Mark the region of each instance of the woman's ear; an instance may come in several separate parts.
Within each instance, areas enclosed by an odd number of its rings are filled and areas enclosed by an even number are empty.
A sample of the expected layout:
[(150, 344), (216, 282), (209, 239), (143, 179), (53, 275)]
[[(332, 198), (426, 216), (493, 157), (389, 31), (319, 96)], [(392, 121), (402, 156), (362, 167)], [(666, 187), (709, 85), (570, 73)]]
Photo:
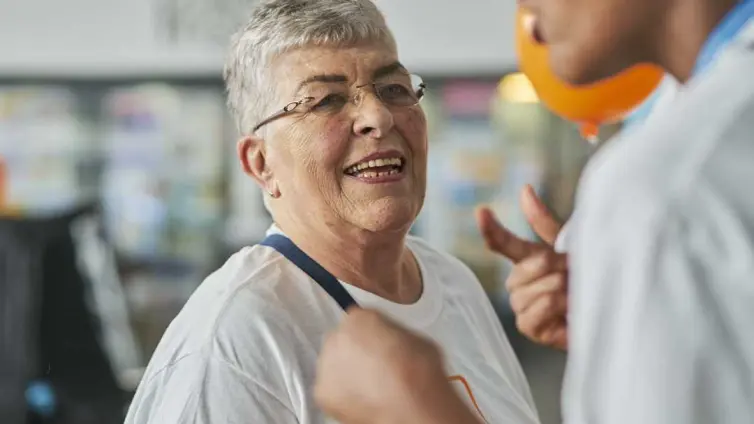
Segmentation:
[(237, 146), (237, 154), (241, 163), (243, 171), (248, 175), (254, 179), (267, 194), (274, 198), (279, 197), (280, 193), (272, 171), (268, 166), (264, 140), (258, 137), (252, 136), (247, 136), (238, 141)]

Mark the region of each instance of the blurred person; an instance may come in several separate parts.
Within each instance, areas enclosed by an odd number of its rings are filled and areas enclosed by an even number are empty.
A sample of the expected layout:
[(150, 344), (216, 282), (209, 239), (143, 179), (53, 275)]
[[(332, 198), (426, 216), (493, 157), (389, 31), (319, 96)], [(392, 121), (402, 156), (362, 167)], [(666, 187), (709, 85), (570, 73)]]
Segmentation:
[[(526, 0), (523, 5), (535, 13), (538, 36), (549, 45), (552, 65), (559, 76), (575, 84), (587, 84), (639, 63), (650, 62), (664, 67), (680, 86), (663, 107), (621, 133), (593, 157), (582, 175), (574, 213), (564, 237), (556, 221), (549, 235), (560, 233), (567, 252), (567, 266), (547, 247), (512, 238), (502, 227), (496, 226), (489, 211), (480, 212), (480, 224), (491, 246), (518, 261), (529, 287), (543, 286), (536, 273), (561, 272), (557, 297), (568, 291), (567, 315), (552, 312), (566, 306), (550, 300), (545, 314), (532, 320), (555, 327), (552, 333), (568, 336), (540, 340), (569, 348), (569, 357), (564, 385), (563, 410), (565, 423), (717, 424), (754, 422), (754, 337), (750, 336), (754, 313), (754, 198), (749, 193), (754, 181), (754, 0), (724, 0)], [(452, 390), (438, 379), (444, 358), (427, 340), (374, 311), (355, 310), (323, 346), (315, 391), (322, 408), (350, 423), (411, 422), (453, 423), (478, 422), (467, 411), (447, 410), (459, 405)], [(388, 408), (390, 400), (415, 394), (407, 408)], [(532, 254), (541, 258), (525, 266)], [(390, 386), (389, 396), (382, 389)]]
[[(262, 189), (274, 222), (262, 244), (242, 249), (200, 285), (165, 333), (150, 362), (129, 411), (126, 424), (214, 423), (326, 423), (312, 396), (318, 355), (324, 335), (335, 329), (350, 305), (373, 307), (430, 339), (444, 352), (446, 368), (440, 378), (460, 394), (454, 399), (474, 409), (474, 414), (493, 423), (536, 424), (539, 420), (526, 379), (492, 306), (474, 274), (458, 260), (407, 234), (423, 205), (426, 190), (427, 122), (419, 103), (426, 87), (400, 63), (394, 39), (377, 7), (370, 0), (271, 0), (257, 4), (247, 25), (234, 37), (225, 73), (229, 107), (242, 135), (236, 149), (243, 169)], [(410, 398), (395, 398), (397, 403), (409, 402)]]

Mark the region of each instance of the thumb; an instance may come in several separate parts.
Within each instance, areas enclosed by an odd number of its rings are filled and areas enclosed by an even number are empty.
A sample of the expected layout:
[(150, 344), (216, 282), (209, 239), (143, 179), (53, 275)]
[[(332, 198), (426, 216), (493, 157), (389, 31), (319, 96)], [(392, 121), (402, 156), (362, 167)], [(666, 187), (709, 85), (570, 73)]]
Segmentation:
[(490, 208), (483, 207), (476, 210), (476, 217), (478, 226), (488, 248), (491, 250), (504, 256), (513, 262), (518, 262), (528, 256), (537, 248), (536, 244), (520, 238), (509, 230), (502, 226), (496, 219)]
[(554, 218), (552, 214), (540, 199), (531, 185), (527, 184), (521, 194), (521, 204), (523, 212), (528, 222), (537, 235), (549, 245), (553, 245), (563, 224)]

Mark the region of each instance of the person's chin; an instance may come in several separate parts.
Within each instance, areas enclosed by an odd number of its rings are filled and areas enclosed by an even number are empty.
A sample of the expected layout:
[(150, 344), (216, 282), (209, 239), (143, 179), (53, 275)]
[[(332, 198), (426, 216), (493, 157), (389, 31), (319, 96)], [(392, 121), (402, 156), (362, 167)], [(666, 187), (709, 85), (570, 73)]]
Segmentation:
[(558, 78), (567, 83), (578, 87), (590, 85), (598, 82), (612, 75), (600, 71), (592, 66), (586, 65), (576, 62), (552, 62), (553, 71)]
[(620, 63), (610, 58), (605, 58), (602, 60), (596, 55), (583, 52), (574, 49), (570, 51), (564, 50), (560, 53), (556, 50), (552, 50), (551, 61), (551, 65), (554, 73), (562, 80), (569, 84), (576, 86), (586, 86), (591, 85), (612, 77), (631, 66), (624, 63)]
[(413, 224), (416, 218), (415, 208), (411, 207), (409, 199), (383, 199), (383, 201), (379, 201), (369, 207), (367, 211), (358, 218), (363, 228), (372, 232), (381, 233), (407, 233)]

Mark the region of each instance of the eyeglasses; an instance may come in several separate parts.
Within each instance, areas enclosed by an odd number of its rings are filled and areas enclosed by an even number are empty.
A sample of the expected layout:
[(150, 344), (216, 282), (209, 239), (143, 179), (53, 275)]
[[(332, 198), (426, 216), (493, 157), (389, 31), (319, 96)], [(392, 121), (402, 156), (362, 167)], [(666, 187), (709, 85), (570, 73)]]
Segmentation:
[[(251, 132), (255, 132), (263, 126), (279, 118), (295, 113), (312, 113), (319, 116), (333, 116), (338, 114), (351, 102), (357, 104), (363, 96), (359, 94), (352, 95), (347, 88), (337, 89), (331, 87), (313, 91), (311, 95), (285, 105), (283, 109), (263, 120), (254, 127)], [(424, 96), (426, 89), (426, 85), (418, 75), (410, 74), (400, 74), (385, 80), (357, 86), (356, 90), (371, 86), (374, 94), (382, 103), (389, 107), (408, 107), (417, 105)]]

